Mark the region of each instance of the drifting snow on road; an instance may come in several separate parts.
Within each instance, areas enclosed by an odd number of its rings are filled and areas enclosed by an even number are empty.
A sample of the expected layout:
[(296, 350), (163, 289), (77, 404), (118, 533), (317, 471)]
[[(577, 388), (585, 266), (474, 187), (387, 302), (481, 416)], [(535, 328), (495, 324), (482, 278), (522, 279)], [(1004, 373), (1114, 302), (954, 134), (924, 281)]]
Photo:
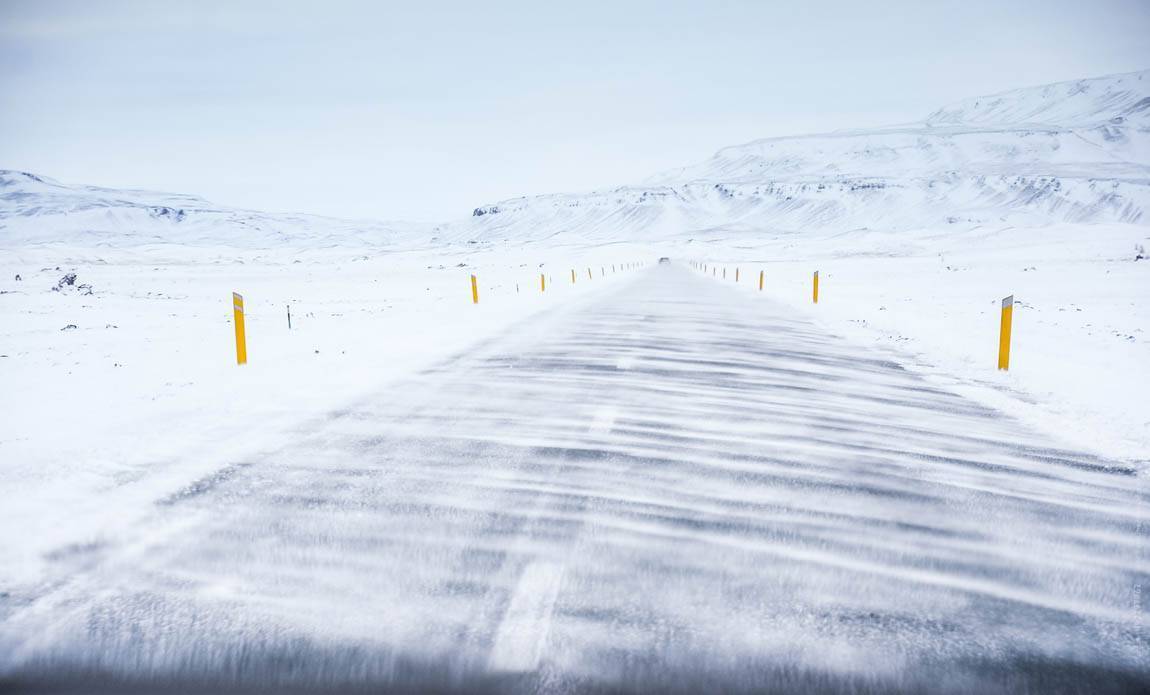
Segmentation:
[(799, 315), (673, 265), (647, 270), (615, 289), (529, 322), (473, 351), (308, 426), (281, 448), (236, 464), (163, 501), (130, 542), (104, 551), (0, 622), (0, 674), (14, 683), (117, 689), (128, 687), (376, 689), (397, 688), (533, 690), (546, 689), (849, 691), (1124, 691), (1150, 684), (1150, 641), (1145, 610), (1147, 492), (1132, 471), (1093, 457), (1056, 449), (1001, 414), (939, 389), (890, 361), (816, 328)]

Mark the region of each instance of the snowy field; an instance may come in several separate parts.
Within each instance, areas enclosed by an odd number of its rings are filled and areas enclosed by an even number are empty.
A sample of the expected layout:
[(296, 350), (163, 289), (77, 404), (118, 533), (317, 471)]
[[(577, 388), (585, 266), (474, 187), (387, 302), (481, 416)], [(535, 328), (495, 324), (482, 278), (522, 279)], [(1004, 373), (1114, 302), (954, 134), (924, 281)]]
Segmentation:
[(1139, 543), (1148, 500), (1129, 466), (1058, 447), (1010, 417), (931, 384), (864, 346), (834, 337), (783, 304), (737, 291), (678, 265), (658, 265), (635, 272), (510, 329), (464, 355), (357, 397), (152, 502), (135, 525), (109, 542), (57, 550), (52, 557), (58, 581), (33, 593), (35, 602), (0, 624), (0, 663), (30, 681), (116, 690), (130, 684), (160, 687), (382, 688), (509, 692), (598, 688), (669, 692), (811, 689), (860, 693), (930, 688), (943, 692), (1060, 691), (1122, 692), (1145, 680), (1146, 621), (1138, 602), (1138, 578), (1146, 570)]
[[(1150, 383), (1150, 261), (1134, 261), (1136, 244), (1150, 245), (1150, 231), (1138, 225), (1060, 226), (963, 235), (865, 233), (796, 239), (786, 236), (752, 245), (725, 238), (702, 244), (556, 246), (540, 243), (515, 250), (476, 252), (467, 245), (375, 254), (334, 251), (242, 252), (157, 247), (118, 251), (5, 250), (1, 255), (4, 384), (0, 445), (5, 488), (16, 492), (0, 511), (0, 522), (29, 531), (5, 542), (4, 582), (37, 582), (44, 558), (55, 548), (101, 542), (163, 495), (243, 454), (260, 450), (303, 421), (489, 338), (517, 321), (609, 286), (618, 279), (610, 264), (665, 256), (702, 261), (741, 272), (740, 289), (757, 294), (758, 271), (765, 271), (764, 297), (789, 304), (833, 332), (883, 349), (901, 364), (1049, 434), (1051, 441), (1149, 468), (1150, 416), (1143, 386)], [(1016, 295), (1012, 367), (1007, 373), (995, 371), (999, 298)], [(235, 289), (246, 296), (250, 363), (241, 369), (235, 366), (229, 294)], [(52, 289), (69, 271), (91, 289)], [(821, 270), (820, 304), (810, 304), (810, 272)], [(471, 305), (469, 275), (480, 278), (481, 303)], [(547, 293), (538, 291), (539, 271), (553, 278)], [(289, 304), (294, 328), (286, 328)]]

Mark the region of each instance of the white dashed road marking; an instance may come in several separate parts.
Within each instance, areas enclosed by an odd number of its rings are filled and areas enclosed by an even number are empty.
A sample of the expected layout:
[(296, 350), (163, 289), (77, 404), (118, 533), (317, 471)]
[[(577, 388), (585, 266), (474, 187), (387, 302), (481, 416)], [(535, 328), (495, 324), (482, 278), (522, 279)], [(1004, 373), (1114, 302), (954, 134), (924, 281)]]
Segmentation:
[(551, 619), (563, 575), (563, 566), (557, 563), (545, 562), (533, 562), (526, 567), (509, 604), (506, 614), (498, 629), (488, 664), (490, 671), (528, 672), (537, 669), (550, 629)]

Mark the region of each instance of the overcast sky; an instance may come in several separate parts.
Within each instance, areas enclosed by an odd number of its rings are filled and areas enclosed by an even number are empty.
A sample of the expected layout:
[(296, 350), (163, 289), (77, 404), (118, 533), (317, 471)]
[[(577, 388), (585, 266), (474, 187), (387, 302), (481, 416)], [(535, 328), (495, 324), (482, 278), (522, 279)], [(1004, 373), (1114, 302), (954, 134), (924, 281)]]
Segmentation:
[(27, 170), (68, 182), (192, 193), (232, 206), (356, 217), (437, 221), (468, 215), (474, 206), (524, 194), (578, 190), (639, 181), (654, 172), (703, 160), (721, 147), (763, 137), (912, 121), (958, 98), (1054, 81), (1150, 68), (1150, 0), (718, 2), (401, 2), (88, 1), (0, 0), (0, 167)]

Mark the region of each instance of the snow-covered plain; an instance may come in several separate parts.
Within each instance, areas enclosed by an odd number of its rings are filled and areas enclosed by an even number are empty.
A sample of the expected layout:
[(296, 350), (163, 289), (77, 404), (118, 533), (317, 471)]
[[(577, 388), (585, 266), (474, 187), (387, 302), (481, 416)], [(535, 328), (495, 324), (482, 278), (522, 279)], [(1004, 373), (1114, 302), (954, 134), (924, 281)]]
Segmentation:
[(199, 692), (235, 691), (566, 692), (1129, 692), (1148, 681), (1146, 626), (1137, 591), (1147, 569), (1140, 543), (1148, 498), (1126, 466), (1058, 447), (1001, 413), (935, 386), (864, 346), (831, 335), (777, 302), (745, 295), (681, 266), (661, 265), (634, 274), (598, 296), (578, 298), (465, 354), (313, 418), (261, 452), (235, 459), (158, 501), (113, 543), (63, 549), (52, 556), (58, 581), (0, 624), (0, 673), (14, 673), (18, 682), (120, 692), (127, 686)]
[[(517, 199), (480, 206), (467, 218), (430, 226), (269, 214), (231, 209), (187, 196), (66, 185), (22, 172), (0, 172), (0, 481), (5, 491), (0, 545), (0, 621), (87, 556), (68, 550), (112, 544), (161, 499), (234, 461), (274, 447), (307, 421), (492, 337), (579, 298), (613, 290), (626, 276), (621, 264), (664, 256), (701, 261), (740, 271), (740, 290), (757, 294), (757, 272), (765, 271), (765, 295), (856, 343), (869, 344), (937, 384), (1010, 414), (1061, 446), (1099, 453), (1139, 470), (1136, 484), (1144, 487), (1150, 448), (1150, 260), (1140, 248), (1150, 246), (1150, 71), (1022, 90), (945, 106), (920, 123), (878, 130), (771, 139), (725, 149), (706, 162), (654, 176), (644, 184), (608, 190)], [(1011, 372), (994, 370), (1000, 298), (1016, 296)], [(230, 306), (232, 290), (246, 296), (250, 363), (234, 365)], [(810, 272), (821, 273), (820, 304), (809, 304)], [(472, 306), (467, 280), (478, 274), (482, 302)], [(75, 284), (53, 289), (66, 273), (77, 273)], [(538, 292), (538, 273), (550, 276), (548, 293)]]

